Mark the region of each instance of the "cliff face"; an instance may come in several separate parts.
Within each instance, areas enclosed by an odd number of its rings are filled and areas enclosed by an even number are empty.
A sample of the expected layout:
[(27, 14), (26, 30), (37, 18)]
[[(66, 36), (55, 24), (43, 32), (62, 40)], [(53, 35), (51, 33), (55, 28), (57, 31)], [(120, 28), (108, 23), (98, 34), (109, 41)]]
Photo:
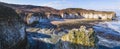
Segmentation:
[(77, 8), (67, 8), (69, 9), (65, 9), (61, 10), (61, 16), (65, 18), (71, 18), (69, 17), (74, 18), (81, 18), (94, 19), (99, 19), (104, 20), (111, 19), (117, 15), (113, 12), (101, 11), (99, 11), (89, 10)]
[(38, 15), (38, 17), (41, 17), (43, 19), (55, 20), (64, 19), (91, 19), (104, 20), (110, 20), (114, 18), (115, 16), (116, 18), (116, 14), (114, 12), (100, 11), (89, 10), (83, 9), (72, 8), (71, 10), (71, 8), (69, 9), (58, 10), (60, 11), (56, 13), (46, 12), (41, 14), (44, 16)]
[[(26, 5), (18, 5), (14, 4), (0, 3), (1, 4), (5, 5), (6, 6), (10, 7), (16, 10), (16, 11), (25, 21), (25, 22), (29, 23), (28, 24), (33, 22), (33, 20), (34, 18), (34, 21), (39, 21), (37, 20), (36, 17), (37, 16), (37, 18), (40, 18), (38, 19), (40, 20), (43, 19), (53, 20), (66, 19), (96, 19), (105, 20), (112, 19), (117, 16), (116, 15), (114, 12), (102, 11), (89, 10), (78, 8), (70, 8), (59, 10), (49, 7), (40, 6)], [(37, 14), (36, 16), (35, 14), (34, 16), (34, 12), (36, 15), (37, 12)], [(31, 13), (33, 13), (32, 15)]]
[[(72, 8), (74, 9), (70, 9), (58, 10), (60, 11), (56, 13), (46, 12), (42, 13), (38, 13), (39, 15), (31, 15), (36, 17), (36, 16), (38, 17), (36, 18), (42, 19), (54, 20), (65, 19), (91, 19), (104, 20), (110, 20), (114, 18), (115, 16), (116, 18), (116, 14), (113, 12), (99, 11), (90, 10), (82, 9)], [(28, 18), (32, 18), (35, 19), (33, 17), (30, 17)], [(34, 21), (39, 20), (37, 19)], [(29, 13), (28, 12), (28, 14), (29, 14)], [(31, 20), (32, 20), (33, 19), (31, 19)], [(27, 19), (27, 21), (28, 21), (28, 20)]]
[(26, 49), (27, 47), (27, 39), (25, 31), (25, 27), (22, 20), (20, 18), (14, 10), (8, 7), (6, 7), (2, 5), (0, 5), (0, 49)]

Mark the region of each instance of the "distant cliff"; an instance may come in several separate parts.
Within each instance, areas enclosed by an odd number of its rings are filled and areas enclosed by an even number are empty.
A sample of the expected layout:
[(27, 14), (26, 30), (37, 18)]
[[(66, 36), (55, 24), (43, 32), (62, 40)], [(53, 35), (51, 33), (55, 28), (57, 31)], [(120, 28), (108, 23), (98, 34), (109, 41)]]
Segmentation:
[[(27, 15), (27, 19), (26, 19), (29, 24), (30, 22), (28, 22), (28, 20), (27, 20), (28, 18), (29, 17), (29, 20), (30, 18), (33, 18), (33, 17), (40, 18), (35, 20), (35, 21), (40, 19), (41, 20), (41, 19), (49, 19), (49, 20), (59, 20), (59, 19), (98, 19), (98, 20), (111, 20), (116, 17), (116, 13), (113, 12), (108, 12), (108, 11), (94, 11), (94, 10), (86, 10), (86, 9), (80, 9), (80, 8), (68, 8), (68, 9), (59, 10), (59, 11), (57, 10), (58, 12), (44, 12), (43, 14), (42, 12), (36, 13), (33, 12), (32, 15), (30, 16), (31, 11), (30, 13), (25, 14)], [(29, 15), (29, 16), (28, 15)], [(32, 20), (33, 21), (33, 20)]]
[[(70, 16), (74, 18), (82, 18), (80, 17), (91, 19), (100, 19), (104, 20), (107, 19), (111, 19), (117, 15), (113, 12), (101, 11), (89, 10), (77, 8), (69, 8), (67, 9), (63, 9), (61, 13), (63, 18), (64, 16), (65, 18), (68, 17), (69, 19), (69, 15)], [(65, 15), (65, 13), (66, 13), (66, 14)]]
[[(116, 18), (116, 13), (111, 11), (102, 11), (88, 10), (80, 8), (70, 8), (59, 10), (49, 7), (41, 6), (26, 5), (21, 5), (11, 4), (3, 3), (1, 2), (0, 4), (2, 4), (6, 6), (10, 7), (16, 10), (17, 13), (23, 18), (24, 18), (25, 22), (29, 23), (28, 24), (38, 20), (41, 19), (58, 20), (56, 19), (84, 19), (82, 18), (89, 19), (95, 19), (106, 20), (110, 19), (109, 20), (114, 18), (115, 16)], [(31, 19), (32, 18), (34, 19)]]

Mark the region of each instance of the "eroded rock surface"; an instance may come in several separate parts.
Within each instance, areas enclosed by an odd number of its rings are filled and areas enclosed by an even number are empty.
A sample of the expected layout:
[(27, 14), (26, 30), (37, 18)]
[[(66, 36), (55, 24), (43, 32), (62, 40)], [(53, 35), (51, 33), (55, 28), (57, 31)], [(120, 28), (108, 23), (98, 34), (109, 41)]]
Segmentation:
[(25, 26), (24, 26), (23, 22), (14, 10), (10, 8), (6, 7), (2, 5), (0, 5), (0, 49), (26, 49), (28, 44), (27, 41), (25, 30)]
[(57, 44), (55, 48), (56, 49), (60, 48), (61, 49), (98, 49), (96, 44), (98, 40), (97, 39), (93, 30), (92, 29), (86, 30), (84, 26), (81, 26), (80, 29), (74, 29), (70, 31), (69, 32), (69, 33), (61, 37), (61, 41), (58, 43)]

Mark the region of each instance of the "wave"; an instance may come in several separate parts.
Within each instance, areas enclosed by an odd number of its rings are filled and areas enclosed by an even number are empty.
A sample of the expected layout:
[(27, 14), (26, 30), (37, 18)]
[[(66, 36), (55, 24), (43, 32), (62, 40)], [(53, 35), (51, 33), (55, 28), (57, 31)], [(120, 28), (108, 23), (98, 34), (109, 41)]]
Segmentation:
[[(103, 34), (108, 34), (109, 35), (110, 34), (110, 35), (112, 34), (112, 35), (114, 35), (114, 36), (120, 36), (120, 20), (119, 19), (120, 19), (120, 17), (117, 17), (118, 21), (111, 21), (111, 22), (102, 22), (93, 27), (95, 29), (95, 31), (98, 31), (98, 32), (100, 31), (105, 33), (103, 33), (102, 35), (97, 35), (98, 38), (99, 39), (99, 42), (98, 43), (99, 45), (105, 46), (111, 48), (119, 46), (120, 47), (120, 41), (117, 41), (117, 40), (112, 40), (111, 36), (110, 39), (107, 39), (106, 37), (109, 37), (109, 36), (105, 36)], [(115, 39), (119, 39), (119, 37), (116, 37)], [(103, 35), (103, 36), (102, 35)], [(113, 37), (114, 38), (114, 37)]]
[(101, 45), (111, 48), (113, 48), (119, 46), (120, 46), (120, 42), (118, 41), (111, 40), (103, 38), (104, 37), (96, 36), (100, 39), (99, 40), (98, 44)]

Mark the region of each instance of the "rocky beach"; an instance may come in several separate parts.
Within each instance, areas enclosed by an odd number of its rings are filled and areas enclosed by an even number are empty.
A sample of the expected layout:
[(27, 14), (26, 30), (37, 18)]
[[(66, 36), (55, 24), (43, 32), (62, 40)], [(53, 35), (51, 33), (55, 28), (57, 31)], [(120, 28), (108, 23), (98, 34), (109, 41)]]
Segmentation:
[(119, 20), (119, 16), (116, 15), (116, 12), (112, 11), (102, 11), (92, 10), (80, 8), (68, 8), (59, 10), (51, 7), (42, 6), (26, 5), (12, 4), (1, 2), (0, 3), (0, 49), (120, 49), (120, 28), (119, 24), (120, 24)]

